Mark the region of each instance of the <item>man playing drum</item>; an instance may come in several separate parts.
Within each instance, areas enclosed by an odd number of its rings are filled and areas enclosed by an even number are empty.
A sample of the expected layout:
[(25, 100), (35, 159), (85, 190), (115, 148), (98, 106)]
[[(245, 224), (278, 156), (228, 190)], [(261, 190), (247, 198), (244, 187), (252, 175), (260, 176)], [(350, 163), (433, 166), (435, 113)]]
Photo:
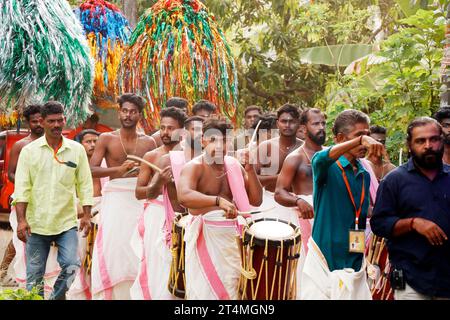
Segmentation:
[(196, 216), (186, 228), (186, 299), (238, 299), (238, 285), (241, 269), (240, 253), (236, 239), (239, 227), (237, 208), (243, 212), (251, 210), (251, 206), (260, 206), (262, 199), (262, 188), (253, 165), (249, 161), (249, 152), (244, 153), (243, 157), (244, 169), (236, 159), (226, 156), (228, 145), (232, 143), (232, 137), (227, 138), (227, 131), (232, 130), (232, 126), (224, 120), (217, 118), (211, 118), (205, 121), (203, 128), (203, 140), (204, 153), (187, 163), (182, 170), (177, 191), (179, 201), (181, 205), (187, 208), (192, 215)]
[[(111, 133), (103, 133), (99, 138), (93, 155), (90, 161), (93, 178), (109, 176), (111, 180), (103, 187), (103, 197), (101, 205), (102, 211), (94, 249), (92, 265), (92, 289), (93, 299), (130, 299), (130, 288), (137, 274), (139, 261), (132, 251), (129, 240), (137, 225), (138, 219), (143, 210), (143, 202), (137, 200), (134, 194), (137, 180), (136, 175), (139, 168), (134, 161), (127, 160), (127, 155), (133, 155), (141, 157), (147, 152), (155, 148), (154, 140), (149, 136), (137, 132), (136, 127), (142, 116), (142, 111), (145, 105), (144, 99), (137, 95), (128, 93), (121, 96), (118, 101), (119, 105), (119, 119), (121, 123), (121, 128)], [(104, 157), (108, 167), (106, 168), (100, 167)]]
[[(159, 168), (164, 168), (161, 173), (155, 172), (152, 179), (146, 185), (141, 187), (141, 193), (146, 188), (148, 199), (158, 199), (163, 205), (152, 203), (146, 208), (143, 218), (140, 222), (145, 223), (135, 234), (133, 241), (141, 244), (140, 257), (142, 262), (146, 257), (146, 270), (142, 264), (138, 276), (132, 289), (132, 297), (138, 299), (144, 299), (149, 296), (153, 299), (169, 299), (167, 285), (168, 274), (170, 270), (172, 231), (174, 220), (178, 214), (185, 212), (185, 208), (181, 207), (178, 201), (176, 187), (182, 167), (195, 156), (201, 155), (202, 150), (201, 139), (203, 118), (199, 116), (194, 116), (184, 120), (184, 127), (186, 131), (184, 140), (156, 158), (151, 158)], [(163, 136), (167, 121), (174, 122), (163, 109), (161, 116), (161, 132)], [(143, 280), (143, 273), (147, 273), (148, 293)], [(175, 125), (179, 128), (180, 122)], [(139, 182), (144, 184), (147, 180)], [(148, 229), (144, 228), (148, 223)], [(172, 136), (172, 140), (177, 137)]]
[[(166, 223), (166, 216), (163, 203), (162, 186), (172, 179), (172, 172), (170, 166), (161, 167), (161, 174), (152, 179), (156, 171), (142, 162), (135, 193), (138, 200), (149, 200), (134, 232), (131, 242), (133, 248), (140, 261), (138, 274), (131, 289), (131, 295), (133, 299), (170, 299), (171, 295), (167, 289), (167, 281), (169, 274), (171, 258), (170, 249), (165, 241), (163, 229)], [(162, 146), (145, 154), (144, 160), (159, 166), (158, 161), (179, 145), (178, 141), (187, 115), (179, 108), (171, 107), (163, 109), (160, 113), (161, 122), (159, 131), (162, 142)]]

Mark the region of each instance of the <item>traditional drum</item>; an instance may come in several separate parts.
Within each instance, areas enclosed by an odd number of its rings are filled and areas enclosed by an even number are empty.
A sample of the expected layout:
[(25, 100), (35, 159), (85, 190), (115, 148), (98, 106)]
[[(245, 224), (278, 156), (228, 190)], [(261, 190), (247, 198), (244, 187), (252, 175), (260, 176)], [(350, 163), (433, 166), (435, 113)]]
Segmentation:
[(92, 213), (93, 217), (91, 219), (91, 228), (86, 238), (86, 251), (85, 256), (83, 260), (83, 267), (86, 273), (86, 274), (90, 275), (91, 272), (92, 260), (93, 253), (95, 240), (98, 232), (98, 211)]
[(185, 243), (184, 239), (185, 227), (190, 220), (192, 216), (187, 213), (179, 213), (174, 220), (172, 235), (172, 245), (171, 249), (172, 257), (172, 261), (169, 276), (168, 288), (171, 293), (172, 294), (177, 297), (183, 299), (185, 298), (185, 286), (186, 282), (185, 273)]
[(393, 291), (390, 285), (389, 277), (390, 269), (390, 265), (386, 243), (386, 239), (379, 237), (372, 233), (370, 239), (367, 251), (366, 252), (368, 281), (372, 294), (373, 300), (394, 300), (394, 296)]
[(251, 222), (244, 230), (242, 240), (241, 254), (242, 262), (242, 272), (239, 284), (239, 290), (240, 298), (244, 300), (288, 300), (296, 298), (297, 281), (296, 276), (297, 265), (300, 254), (301, 246), (301, 238), (300, 229), (292, 223), (272, 218), (263, 218)]

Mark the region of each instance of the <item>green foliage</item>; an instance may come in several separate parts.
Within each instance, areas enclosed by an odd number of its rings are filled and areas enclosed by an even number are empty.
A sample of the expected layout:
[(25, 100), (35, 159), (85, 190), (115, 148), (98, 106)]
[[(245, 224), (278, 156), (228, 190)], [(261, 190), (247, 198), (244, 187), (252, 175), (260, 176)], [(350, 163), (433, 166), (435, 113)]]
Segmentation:
[(1, 292), (0, 293), (0, 300), (43, 300), (43, 299), (39, 294), (38, 288), (34, 288), (30, 291), (25, 290), (27, 289), (20, 288), (18, 289), (6, 289)]
[(443, 11), (418, 10), (415, 14), (399, 21), (400, 25), (398, 32), (392, 35), (382, 42), (380, 51), (377, 55), (386, 59), (386, 61), (375, 65), (369, 66), (366, 72), (358, 75), (354, 74), (344, 76), (334, 82), (330, 81), (327, 85), (327, 111), (331, 113), (343, 107), (358, 109), (370, 114), (373, 123), (387, 127), (389, 131), (388, 148), (395, 160), (398, 155), (399, 148), (404, 146), (406, 128), (408, 123), (416, 117), (421, 116), (429, 116), (437, 110), (439, 106), (440, 75), (439, 71), (443, 53), (444, 28)]

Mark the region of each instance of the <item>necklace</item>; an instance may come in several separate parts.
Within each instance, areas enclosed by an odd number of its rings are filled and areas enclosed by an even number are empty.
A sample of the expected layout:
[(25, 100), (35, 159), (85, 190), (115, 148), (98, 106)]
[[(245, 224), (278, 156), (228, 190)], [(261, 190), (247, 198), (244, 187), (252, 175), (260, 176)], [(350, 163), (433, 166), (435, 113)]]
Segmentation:
[[(128, 154), (124, 146), (122, 139), (121, 133), (121, 129), (118, 129), (120, 142), (123, 150), (126, 156), (128, 156)], [(135, 144), (133, 155), (136, 155), (137, 147), (137, 145), (138, 137), (136, 133)]]
[(309, 164), (311, 164), (311, 159), (308, 155), (304, 147), (304, 144), (301, 148), (306, 157), (307, 157)]

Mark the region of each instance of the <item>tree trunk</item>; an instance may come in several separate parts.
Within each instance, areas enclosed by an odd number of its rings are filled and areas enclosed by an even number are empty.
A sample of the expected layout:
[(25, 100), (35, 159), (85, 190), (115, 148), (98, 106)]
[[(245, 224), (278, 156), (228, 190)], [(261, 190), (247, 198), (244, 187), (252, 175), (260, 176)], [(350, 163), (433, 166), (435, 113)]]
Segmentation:
[(122, 4), (123, 12), (125, 16), (129, 22), (132, 29), (133, 28), (134, 29), (137, 23), (137, 1), (135, 0), (122, 0)]

